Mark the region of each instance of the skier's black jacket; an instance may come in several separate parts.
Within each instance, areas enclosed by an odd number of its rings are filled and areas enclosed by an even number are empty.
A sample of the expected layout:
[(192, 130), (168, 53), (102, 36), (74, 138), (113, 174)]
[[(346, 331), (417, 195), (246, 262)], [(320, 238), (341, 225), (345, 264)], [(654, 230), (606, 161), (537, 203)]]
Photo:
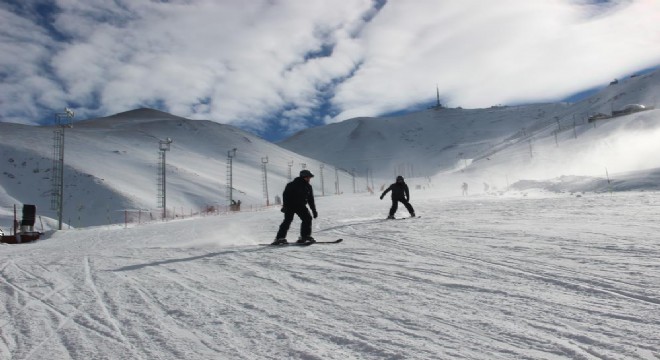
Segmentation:
[(409, 195), (409, 188), (405, 182), (397, 182), (390, 185), (382, 194), (381, 199), (390, 191), (393, 191), (391, 196), (392, 200), (402, 200), (409, 201), (410, 196)]
[(294, 178), (294, 180), (287, 184), (283, 193), (283, 205), (284, 209), (294, 211), (303, 210), (308, 203), (310, 208), (313, 212), (316, 212), (312, 186), (301, 177)]

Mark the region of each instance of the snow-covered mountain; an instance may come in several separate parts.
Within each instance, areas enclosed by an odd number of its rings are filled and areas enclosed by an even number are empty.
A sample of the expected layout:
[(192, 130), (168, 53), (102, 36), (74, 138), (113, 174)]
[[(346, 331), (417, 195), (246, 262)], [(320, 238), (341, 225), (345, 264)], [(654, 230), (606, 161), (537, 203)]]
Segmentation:
[[(173, 141), (166, 153), (166, 198), (168, 210), (172, 216), (196, 213), (209, 206), (220, 208), (227, 205), (228, 163), (229, 150), (237, 149), (232, 158), (233, 198), (242, 202), (242, 209), (266, 205), (265, 190), (268, 190), (269, 203), (274, 203), (289, 178), (289, 164), (294, 178), (304, 165), (319, 176), (321, 163), (282, 148), (237, 128), (208, 121), (189, 120), (151, 109), (140, 109), (102, 118), (76, 122), (71, 129), (65, 129), (64, 222), (75, 227), (124, 222), (125, 209), (152, 211), (141, 216), (158, 218), (158, 185), (159, 141), (170, 137)], [(51, 193), (51, 173), (53, 154), (53, 127), (39, 127), (6, 123), (0, 123), (0, 162), (2, 166), (0, 177), (0, 228), (7, 230), (11, 225), (13, 204), (36, 204), (46, 229), (57, 214), (50, 209)], [(324, 189), (320, 188), (320, 181), (316, 188), (318, 195), (335, 193), (335, 169), (327, 165)], [(341, 192), (352, 186), (352, 177), (343, 171), (337, 171)], [(267, 189), (265, 189), (262, 168), (266, 166)]]
[[(381, 188), (399, 174), (404, 175), (414, 187), (436, 187), (454, 195), (463, 181), (474, 188), (504, 189), (520, 180), (533, 180), (537, 186), (549, 185), (545, 180), (567, 176), (589, 176), (596, 183), (612, 175), (620, 180), (625, 172), (651, 171), (660, 167), (660, 141), (660, 110), (651, 110), (590, 122), (588, 118), (599, 113), (609, 115), (629, 104), (658, 105), (660, 97), (660, 70), (619, 81), (578, 103), (539, 104), (472, 109), (435, 108), (402, 116), (385, 118), (360, 118), (305, 130), (276, 145), (234, 127), (209, 121), (190, 120), (151, 109), (139, 109), (103, 118), (75, 122), (72, 128), (66, 129), (64, 222), (74, 227), (123, 222), (126, 209), (150, 210), (149, 217), (158, 216), (157, 172), (159, 140), (174, 139), (167, 154), (167, 204), (170, 215), (186, 215), (213, 206), (217, 208), (227, 205), (228, 153), (236, 147), (236, 155), (232, 158), (234, 198), (243, 202), (243, 209), (265, 206), (267, 189), (269, 203), (273, 203), (288, 180), (290, 168), (294, 176), (305, 166), (317, 175), (315, 189), (318, 196)], [(9, 228), (13, 204), (35, 203), (47, 229), (57, 215), (50, 208), (54, 128), (0, 123), (0, 227)], [(653, 187), (655, 182), (630, 180), (617, 189), (635, 188), (635, 184)], [(267, 167), (266, 182), (261, 168)]]
[(363, 174), (368, 169), (377, 175), (391, 175), (398, 173), (415, 176), (431, 176), (443, 170), (454, 169), (462, 158), (472, 158), (496, 144), (510, 137), (522, 128), (548, 116), (566, 110), (567, 104), (541, 104), (516, 107), (467, 110), (442, 108), (414, 113), (402, 116), (387, 118), (357, 118), (321, 127), (306, 129), (279, 143), (283, 147), (293, 151), (307, 154), (312, 157), (335, 163), (339, 166), (350, 169), (354, 168)]
[(470, 173), (464, 180), (476, 182), (476, 178), (505, 185), (507, 175), (511, 184), (519, 179), (554, 177), (564, 175), (605, 175), (605, 167), (609, 167), (611, 173), (660, 167), (657, 156), (650, 156), (658, 150), (657, 136), (660, 125), (660, 110), (653, 110), (589, 123), (589, 118), (597, 114), (609, 115), (629, 104), (642, 104), (652, 108), (660, 106), (660, 69), (643, 75), (630, 77), (609, 85), (593, 95), (577, 103), (538, 104), (514, 106), (496, 106), (486, 109), (463, 109), (435, 108), (402, 116), (387, 118), (358, 118), (334, 124), (304, 130), (281, 142), (281, 147), (348, 169), (354, 169), (363, 175), (370, 171), (376, 175), (392, 177), (397, 174), (419, 177), (451, 173), (461, 170)]
[[(283, 216), (276, 208), (137, 225), (90, 226), (82, 229), (48, 232), (40, 242), (0, 246), (0, 359), (423, 359), (659, 359), (660, 279), (657, 209), (659, 180), (659, 110), (651, 110), (580, 125), (580, 109), (600, 111), (611, 102), (657, 104), (656, 73), (623, 81), (578, 104), (535, 105), (477, 110), (440, 109), (389, 119), (362, 119), (311, 130), (285, 143), (307, 143), (296, 154), (237, 129), (207, 121), (193, 121), (146, 109), (76, 123), (66, 131), (65, 215), (74, 226), (122, 222), (124, 208), (153, 208), (156, 203), (156, 168), (159, 140), (174, 139), (167, 157), (167, 204), (180, 214), (195, 208), (225, 202), (228, 150), (238, 149), (233, 160), (235, 196), (246, 204), (263, 205), (261, 165), (267, 155), (270, 198), (282, 191), (291, 164), (294, 174), (304, 165), (313, 172), (319, 217), (313, 221), (313, 235), (320, 240), (345, 239), (341, 244), (286, 247), (259, 246), (272, 240)], [(0, 228), (8, 225), (11, 203), (36, 203), (46, 222), (53, 221), (48, 209), (53, 128), (0, 124)], [(401, 206), (396, 220), (384, 220), (391, 203), (367, 192), (352, 194), (353, 178), (338, 170), (341, 196), (320, 196), (334, 193), (335, 168), (369, 168), (375, 188), (392, 181), (395, 174), (411, 175), (411, 202), (420, 217), (409, 219)], [(509, 181), (508, 192), (481, 191), (482, 180), (494, 187)], [(295, 241), (300, 223), (296, 219), (287, 237)], [(469, 196), (460, 196), (460, 182), (470, 183)], [(355, 189), (365, 189), (367, 180), (357, 178)], [(454, 115), (438, 122), (436, 114)]]

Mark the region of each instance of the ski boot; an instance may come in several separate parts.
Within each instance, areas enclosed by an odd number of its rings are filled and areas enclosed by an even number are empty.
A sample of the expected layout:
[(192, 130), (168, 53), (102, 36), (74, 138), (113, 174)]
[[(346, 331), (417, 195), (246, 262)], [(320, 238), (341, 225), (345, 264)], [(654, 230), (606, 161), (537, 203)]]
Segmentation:
[(285, 238), (277, 238), (270, 244), (273, 245), (284, 245), (288, 244), (287, 239)]
[(313, 237), (309, 236), (305, 236), (307, 237), (299, 237), (298, 241), (296, 242), (299, 244), (311, 244), (316, 242), (316, 241)]
[(394, 219), (396, 218), (392, 215), (390, 215), (385, 219)]

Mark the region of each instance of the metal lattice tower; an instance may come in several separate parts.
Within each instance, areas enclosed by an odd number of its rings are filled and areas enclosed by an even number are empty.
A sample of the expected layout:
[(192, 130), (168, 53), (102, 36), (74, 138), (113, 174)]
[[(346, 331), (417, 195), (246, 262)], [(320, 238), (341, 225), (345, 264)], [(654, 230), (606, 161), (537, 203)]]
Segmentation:
[(353, 167), (351, 170), (352, 181), (353, 189), (353, 193), (356, 193), (356, 183), (355, 174), (355, 170)]
[(292, 167), (294, 163), (293, 161), (289, 161), (288, 164), (288, 180), (291, 181), (292, 179)]
[(169, 137), (165, 140), (159, 140), (159, 151), (158, 178), (158, 207), (163, 209), (162, 215), (162, 219), (166, 219), (167, 208), (166, 201), (166, 152), (170, 150), (170, 145), (173, 141)]
[(322, 196), (325, 196), (324, 185), (324, 179), (323, 174), (324, 164), (320, 164), (320, 172), (321, 182)]
[(368, 189), (372, 189), (371, 190), (372, 193), (374, 191), (373, 178), (373, 173), (371, 169), (367, 167), (366, 172), (366, 180)]
[(63, 129), (58, 127), (53, 132), (53, 160), (51, 178), (51, 185), (52, 189), (51, 194), (51, 210), (59, 210), (61, 203), (60, 189), (63, 184), (61, 170), (63, 167), (63, 146), (64, 136)]
[(165, 192), (165, 188), (164, 184), (165, 180), (164, 173), (165, 153), (159, 150), (159, 157), (157, 167), (157, 208), (164, 208), (165, 198), (164, 194)]
[(236, 154), (236, 148), (228, 151), (227, 164), (227, 193), (226, 191), (227, 196), (228, 206), (231, 206), (233, 201), (233, 178), (232, 174), (233, 166), (233, 158)]
[(56, 127), (53, 133), (53, 163), (51, 179), (51, 209), (57, 211), (58, 221), (58, 229), (62, 230), (63, 207), (64, 191), (64, 155), (65, 133), (65, 128), (72, 126), (71, 123), (75, 113), (69, 108), (65, 108), (64, 113), (56, 113)]
[(266, 157), (261, 159), (262, 163), (262, 180), (263, 190), (264, 196), (266, 200), (266, 206), (269, 206), (268, 181), (267, 183), (267, 169), (268, 157)]

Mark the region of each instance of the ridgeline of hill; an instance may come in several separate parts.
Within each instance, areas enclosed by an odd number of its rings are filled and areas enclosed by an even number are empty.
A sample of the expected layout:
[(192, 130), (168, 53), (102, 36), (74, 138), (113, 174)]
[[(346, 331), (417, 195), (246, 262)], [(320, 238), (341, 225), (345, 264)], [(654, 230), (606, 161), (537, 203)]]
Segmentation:
[[(472, 109), (435, 108), (402, 116), (385, 118), (358, 118), (302, 131), (276, 145), (234, 127), (205, 120), (191, 120), (151, 109), (138, 109), (106, 117), (75, 122), (72, 128), (66, 129), (64, 173), (65, 193), (64, 204), (65, 222), (75, 227), (123, 222), (126, 209), (145, 211), (145, 216), (158, 217), (159, 193), (158, 181), (159, 141), (172, 138), (171, 150), (166, 152), (167, 203), (170, 216), (182, 216), (228, 205), (229, 158), (232, 149), (237, 149), (232, 161), (232, 194), (248, 209), (273, 204), (289, 179), (305, 167), (315, 173), (315, 191), (318, 196), (365, 191), (369, 188), (379, 188), (400, 174), (412, 179), (410, 184), (427, 184), (434, 181), (450, 188), (463, 181), (473, 184), (489, 183), (494, 187), (507, 187), (519, 180), (541, 181), (565, 175), (604, 177), (617, 173), (659, 169), (660, 110), (654, 110), (660, 98), (660, 70), (620, 81), (577, 103), (538, 104)], [(54, 128), (0, 123), (0, 226), (9, 228), (14, 204), (36, 204), (48, 227), (55, 215), (51, 203)], [(630, 104), (641, 104), (647, 108), (628, 114), (616, 113)]]

